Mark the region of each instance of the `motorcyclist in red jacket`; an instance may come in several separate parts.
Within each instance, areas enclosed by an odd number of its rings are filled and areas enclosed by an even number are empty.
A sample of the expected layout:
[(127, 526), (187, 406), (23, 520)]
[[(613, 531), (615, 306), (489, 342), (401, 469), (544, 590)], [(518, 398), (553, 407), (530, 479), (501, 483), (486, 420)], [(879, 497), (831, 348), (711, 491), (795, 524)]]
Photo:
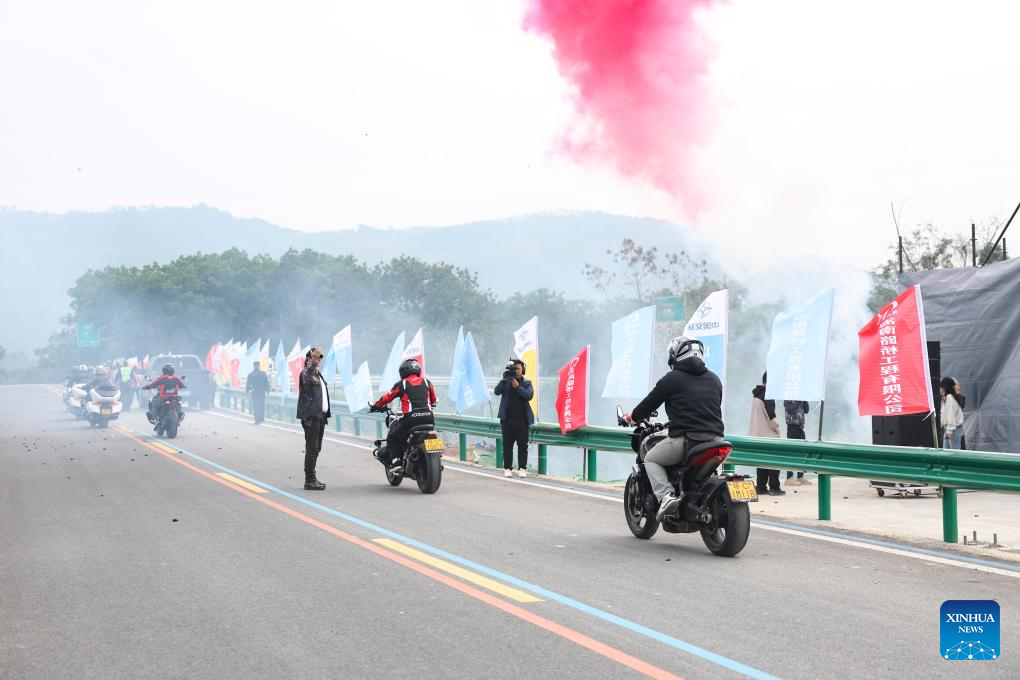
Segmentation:
[(174, 375), (174, 367), (169, 363), (162, 366), (162, 375), (155, 380), (141, 388), (142, 390), (158, 389), (158, 393), (150, 400), (147, 417), (151, 424), (158, 420), (159, 410), (167, 399), (171, 399), (178, 414), (178, 422), (184, 419), (184, 413), (180, 401), (180, 390), (186, 389), (186, 385), (181, 379)]

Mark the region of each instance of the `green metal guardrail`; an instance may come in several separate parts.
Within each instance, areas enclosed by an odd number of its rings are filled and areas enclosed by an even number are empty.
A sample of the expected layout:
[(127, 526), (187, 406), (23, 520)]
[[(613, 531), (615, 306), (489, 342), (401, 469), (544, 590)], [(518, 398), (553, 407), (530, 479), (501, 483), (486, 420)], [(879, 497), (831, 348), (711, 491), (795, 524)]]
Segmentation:
[[(819, 473), (818, 517), (822, 520), (831, 520), (831, 475), (895, 482), (921, 482), (940, 486), (942, 490), (943, 527), (944, 541), (958, 543), (957, 488), (1020, 493), (1020, 454), (979, 452), (912, 447), (878, 446), (736, 436), (726, 436), (735, 448), (728, 460), (733, 463), (776, 469), (813, 471)], [(564, 435), (555, 424), (537, 423), (531, 428), (531, 439), (539, 448), (539, 474), (547, 474), (547, 446), (577, 447), (583, 451), (587, 481), (596, 481), (598, 450), (630, 452), (630, 428), (587, 427)], [(459, 433), (459, 458), (467, 459), (467, 434), (496, 439), (496, 463), (501, 462), (502, 446), (500, 423), (495, 419), (458, 415), (436, 414), (436, 429), (442, 432)], [(346, 404), (333, 402), (336, 431), (343, 431), (344, 422), (350, 419), (354, 434), (361, 435), (366, 424), (374, 425), (376, 439), (384, 437), (383, 418), (375, 414), (351, 414)], [(271, 395), (267, 403), (267, 416), (276, 415), (278, 420), (295, 422), (293, 397), (284, 404), (278, 395)], [(249, 402), (244, 393), (232, 390), (220, 390), (220, 406), (250, 412)]]

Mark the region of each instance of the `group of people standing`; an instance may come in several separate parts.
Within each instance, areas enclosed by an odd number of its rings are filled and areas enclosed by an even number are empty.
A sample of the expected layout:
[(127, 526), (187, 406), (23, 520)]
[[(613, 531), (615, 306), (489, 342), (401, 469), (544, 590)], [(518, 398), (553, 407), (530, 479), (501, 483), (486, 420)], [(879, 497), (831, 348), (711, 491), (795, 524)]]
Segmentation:
[[(767, 373), (764, 373), (760, 384), (752, 389), (752, 405), (749, 432), (750, 436), (777, 438), (781, 437), (780, 427), (777, 415), (775, 400), (765, 399)], [(783, 401), (784, 418), (787, 430), (787, 438), (806, 440), (806, 434), (804, 429), (806, 416), (810, 409), (808, 402), (796, 400)], [(785, 495), (786, 491), (781, 488), (780, 471), (776, 469), (757, 468), (756, 483), (758, 495)], [(803, 471), (787, 471), (785, 486), (804, 485), (812, 485), (810, 479), (806, 478)]]
[[(966, 401), (959, 384), (954, 378), (947, 376), (941, 379), (939, 387), (940, 396), (939, 411), (941, 426), (941, 447), (947, 449), (966, 449), (963, 427), (964, 418), (963, 411)], [(765, 399), (767, 372), (762, 377), (761, 383), (752, 389), (752, 408), (748, 435), (758, 437), (781, 438), (780, 427), (777, 416), (775, 400)], [(807, 439), (804, 427), (806, 414), (810, 411), (807, 401), (783, 401), (783, 407), (788, 439)], [(780, 486), (780, 470), (759, 468), (757, 472), (757, 492), (761, 495), (785, 495), (785, 491)], [(787, 471), (785, 486), (813, 484), (801, 471)]]

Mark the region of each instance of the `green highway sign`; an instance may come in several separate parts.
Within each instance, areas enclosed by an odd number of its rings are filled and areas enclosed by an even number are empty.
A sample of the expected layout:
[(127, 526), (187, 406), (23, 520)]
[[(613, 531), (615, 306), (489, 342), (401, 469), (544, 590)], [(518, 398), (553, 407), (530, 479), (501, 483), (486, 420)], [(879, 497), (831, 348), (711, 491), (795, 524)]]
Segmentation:
[(658, 297), (652, 301), (657, 307), (656, 314), (657, 322), (661, 323), (682, 322), (686, 320), (685, 306), (683, 300), (677, 296)]
[(77, 323), (77, 347), (81, 348), (92, 347), (99, 347), (101, 344), (101, 332), (99, 328), (80, 323)]

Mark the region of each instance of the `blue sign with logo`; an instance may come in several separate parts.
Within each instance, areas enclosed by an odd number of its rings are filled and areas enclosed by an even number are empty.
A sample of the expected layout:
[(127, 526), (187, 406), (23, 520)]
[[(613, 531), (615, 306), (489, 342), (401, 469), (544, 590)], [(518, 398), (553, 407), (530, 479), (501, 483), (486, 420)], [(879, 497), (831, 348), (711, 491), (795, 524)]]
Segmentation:
[(1000, 645), (1000, 608), (998, 603), (993, 600), (948, 600), (943, 603), (940, 612), (940, 632), (941, 656), (947, 660), (993, 660), (998, 658), (1001, 652)]

